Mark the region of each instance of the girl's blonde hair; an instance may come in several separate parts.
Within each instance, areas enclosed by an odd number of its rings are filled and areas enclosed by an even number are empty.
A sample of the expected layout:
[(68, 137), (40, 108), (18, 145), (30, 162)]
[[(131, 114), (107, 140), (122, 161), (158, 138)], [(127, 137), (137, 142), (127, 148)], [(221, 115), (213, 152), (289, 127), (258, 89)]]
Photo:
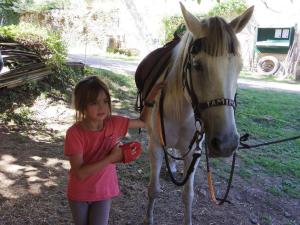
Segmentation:
[(99, 77), (95, 76), (88, 76), (77, 83), (74, 90), (73, 95), (73, 103), (76, 113), (75, 117), (76, 121), (76, 122), (81, 121), (85, 118), (85, 113), (84, 113), (87, 107), (87, 105), (91, 103), (96, 101), (99, 94), (99, 92), (104, 91), (108, 99), (109, 109), (111, 115), (112, 108), (111, 110), (111, 98), (108, 87), (107, 86)]

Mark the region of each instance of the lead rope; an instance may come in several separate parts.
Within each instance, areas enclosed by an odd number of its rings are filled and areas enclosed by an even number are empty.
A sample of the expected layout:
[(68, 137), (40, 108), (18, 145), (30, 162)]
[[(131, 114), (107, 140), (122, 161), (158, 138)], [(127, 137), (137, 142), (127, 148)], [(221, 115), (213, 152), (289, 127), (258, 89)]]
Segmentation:
[(206, 158), (207, 170), (207, 178), (209, 189), (210, 195), (213, 202), (217, 205), (221, 205), (225, 202), (232, 204), (231, 203), (228, 199), (227, 201), (227, 199), (231, 186), (233, 178), (234, 170), (235, 167), (236, 151), (234, 151), (232, 161), (230, 176), (228, 180), (227, 185), (226, 191), (224, 195), (224, 197), (220, 198), (216, 197), (215, 193), (215, 189), (213, 183), (212, 177), (212, 173), (210, 169), (209, 162), (208, 153), (208, 149), (209, 148), (205, 147)]
[(245, 134), (244, 135), (240, 137), (240, 145), (242, 146), (237, 149), (246, 149), (255, 148), (263, 146), (285, 142), (293, 140), (300, 139), (300, 135), (291, 137), (289, 138), (281, 139), (273, 141), (262, 143), (254, 145), (249, 145), (243, 142), (248, 141), (250, 135), (247, 133)]

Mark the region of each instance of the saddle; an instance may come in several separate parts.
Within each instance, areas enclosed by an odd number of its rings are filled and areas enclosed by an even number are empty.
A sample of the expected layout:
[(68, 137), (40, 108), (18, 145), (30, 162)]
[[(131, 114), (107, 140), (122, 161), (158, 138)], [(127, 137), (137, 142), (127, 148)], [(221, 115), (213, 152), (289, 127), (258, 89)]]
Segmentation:
[(143, 100), (145, 100), (148, 94), (162, 73), (166, 68), (169, 63), (171, 57), (172, 51), (176, 45), (180, 42), (180, 38), (178, 35), (174, 35), (174, 39), (166, 44), (162, 47), (155, 50), (148, 54), (141, 62), (138, 66), (135, 75), (135, 82), (138, 90), (136, 104), (136, 110), (141, 111), (143, 107)]

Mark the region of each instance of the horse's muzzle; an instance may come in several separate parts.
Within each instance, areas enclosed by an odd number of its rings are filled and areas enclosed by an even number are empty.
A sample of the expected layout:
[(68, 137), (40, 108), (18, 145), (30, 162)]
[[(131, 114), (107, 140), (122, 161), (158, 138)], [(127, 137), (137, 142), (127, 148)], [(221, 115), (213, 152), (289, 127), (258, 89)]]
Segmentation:
[(226, 137), (222, 138), (218, 137), (217, 136), (212, 138), (208, 144), (209, 153), (209, 157), (214, 157), (212, 158), (221, 157), (227, 157), (231, 156), (234, 151), (235, 150), (236, 150), (239, 144), (239, 135), (237, 134), (235, 134), (230, 137)]

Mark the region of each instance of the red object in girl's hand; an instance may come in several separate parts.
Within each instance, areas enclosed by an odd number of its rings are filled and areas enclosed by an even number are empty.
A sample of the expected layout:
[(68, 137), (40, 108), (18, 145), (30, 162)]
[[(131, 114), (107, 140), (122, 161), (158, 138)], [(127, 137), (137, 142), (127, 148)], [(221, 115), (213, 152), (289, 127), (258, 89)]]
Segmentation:
[(140, 156), (142, 150), (141, 149), (141, 144), (138, 142), (128, 142), (130, 143), (123, 144), (119, 146), (121, 149), (123, 153), (123, 163), (128, 163), (134, 160)]

